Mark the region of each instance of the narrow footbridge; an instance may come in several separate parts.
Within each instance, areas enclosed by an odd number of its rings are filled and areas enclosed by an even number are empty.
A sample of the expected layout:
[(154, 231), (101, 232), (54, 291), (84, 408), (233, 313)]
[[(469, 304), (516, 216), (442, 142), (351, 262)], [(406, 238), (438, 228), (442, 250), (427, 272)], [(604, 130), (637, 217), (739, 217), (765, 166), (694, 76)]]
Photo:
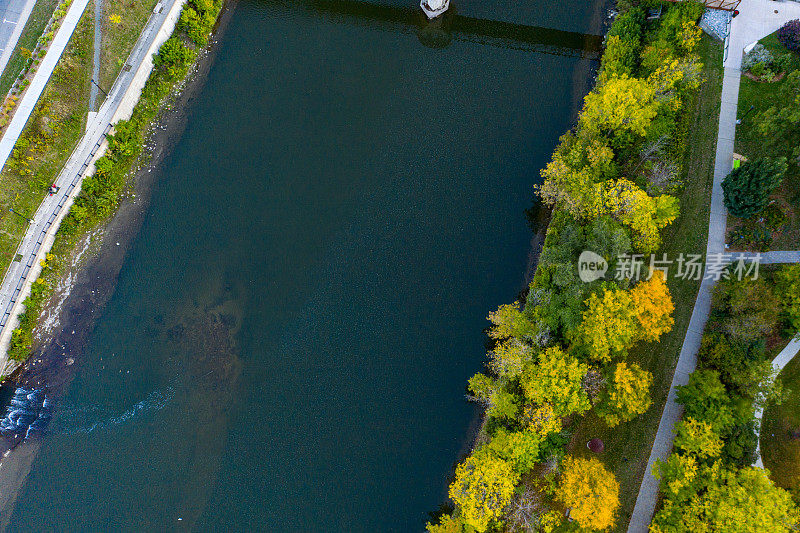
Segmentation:
[(378, 27), (390, 31), (397, 31), (417, 35), (423, 44), (433, 47), (446, 47), (452, 40), (474, 42), (494, 46), (562, 56), (599, 59), (603, 40), (601, 36), (464, 16), (459, 14), (454, 6), (439, 18), (429, 21), (418, 7), (381, 5), (357, 0), (301, 0), (288, 3), (280, 0), (269, 0), (274, 9), (303, 10), (312, 16)]

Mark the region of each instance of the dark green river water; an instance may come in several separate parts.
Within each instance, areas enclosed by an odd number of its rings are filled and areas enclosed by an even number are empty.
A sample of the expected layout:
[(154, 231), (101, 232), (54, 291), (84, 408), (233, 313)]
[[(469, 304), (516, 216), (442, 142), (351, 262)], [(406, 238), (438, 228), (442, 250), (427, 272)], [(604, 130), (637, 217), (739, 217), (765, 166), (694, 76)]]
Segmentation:
[(466, 448), (479, 411), (464, 399), (466, 379), (482, 368), (486, 313), (515, 299), (524, 284), (532, 236), (524, 216), (535, 183), (560, 134), (570, 127), (593, 64), (574, 50), (575, 32), (600, 32), (592, 18), (598, 7), (585, 1), (452, 0), (462, 19), (453, 21), (452, 35), (427, 33), (428, 47), (420, 43), (415, 1), (395, 2), (393, 10), (321, 2), (291, 3), (239, 1), (220, 42), (206, 82), (189, 105), (187, 127), (160, 168), (145, 220), (124, 261), (116, 289), (76, 362), (78, 370), (62, 397), (11, 515), (10, 531), (418, 531), (444, 498), (454, 465)]

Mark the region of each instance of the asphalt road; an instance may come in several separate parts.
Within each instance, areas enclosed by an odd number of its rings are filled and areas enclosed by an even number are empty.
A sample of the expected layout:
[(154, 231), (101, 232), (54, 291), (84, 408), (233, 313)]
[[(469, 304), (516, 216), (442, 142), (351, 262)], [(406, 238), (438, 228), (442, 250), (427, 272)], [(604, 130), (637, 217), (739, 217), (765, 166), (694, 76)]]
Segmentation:
[(0, 0), (0, 13), (2, 16), (2, 23), (0, 23), (0, 73), (2, 73), (6, 66), (15, 47), (34, 5), (37, 0)]

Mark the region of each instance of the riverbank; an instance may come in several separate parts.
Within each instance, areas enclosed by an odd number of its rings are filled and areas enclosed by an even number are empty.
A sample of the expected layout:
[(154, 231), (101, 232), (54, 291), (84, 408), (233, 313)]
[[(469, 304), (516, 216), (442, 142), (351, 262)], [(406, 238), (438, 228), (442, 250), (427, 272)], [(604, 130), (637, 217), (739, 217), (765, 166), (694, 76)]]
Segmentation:
[[(33, 219), (44, 236), (34, 242), (29, 234), (23, 244), (31, 255), (28, 261), (29, 271), (17, 265), (13, 278), (6, 274), (3, 284), (4, 291), (10, 292), (20, 275), (22, 288), (14, 292), (16, 299), (2, 338), (11, 340), (7, 358), (18, 362), (27, 359), (34, 343), (34, 331), (40, 320), (42, 307), (60, 278), (69, 257), (83, 236), (108, 219), (125, 196), (130, 174), (143, 152), (146, 133), (173, 89), (183, 81), (207, 42), (222, 6), (221, 2), (205, 5), (206, 12), (202, 21), (178, 24), (177, 31), (172, 30), (182, 12), (196, 13), (192, 3), (174, 2), (168, 11), (162, 10), (150, 17), (156, 24), (150, 24), (134, 53), (135, 68), (122, 73), (127, 79), (117, 80), (109, 98), (87, 131), (93, 135), (84, 137), (55, 183), (67, 189), (63, 199), (53, 196), (45, 200)], [(97, 151), (103, 147), (103, 135), (108, 144), (104, 155), (98, 159)], [(9, 328), (20, 308), (18, 326), (11, 332)], [(80, 165), (88, 150), (92, 150), (85, 163)], [(114, 135), (105, 135), (113, 123)], [(79, 172), (77, 177), (65, 176), (70, 172)], [(159, 52), (150, 58), (157, 46)], [(84, 172), (92, 174), (83, 179)], [(44, 255), (49, 246), (52, 241), (52, 248)]]
[[(229, 0), (221, 10), (214, 33), (214, 38), (198, 58), (185, 79), (163, 104), (157, 120), (150, 125), (144, 146), (145, 150), (132, 170), (126, 194), (115, 213), (106, 222), (80, 237), (71, 252), (59, 283), (42, 308), (32, 357), (0, 386), (1, 394), (9, 395), (17, 387), (46, 390), (48, 395), (57, 403), (80, 368), (87, 339), (113, 292), (126, 254), (143, 221), (154, 185), (159, 178), (157, 169), (184, 131), (187, 119), (187, 106), (202, 87), (206, 76), (214, 62), (216, 41), (226, 31), (236, 0)], [(36, 456), (39, 444), (36, 440), (24, 442), (22, 446), (15, 447), (17, 443), (4, 438), (0, 448), (0, 495), (0, 530), (4, 528), (16, 502), (16, 496)]]
[[(644, 415), (661, 390), (650, 391), (654, 379), (660, 386), (664, 360), (652, 357), (654, 342), (672, 329), (674, 304), (670, 293), (675, 283), (655, 277), (637, 284), (640, 278), (619, 276), (618, 258), (637, 252), (645, 256), (695, 242), (690, 240), (662, 245), (661, 235), (668, 224), (694, 227), (695, 203), (688, 201), (688, 218), (678, 218), (678, 193), (695, 194), (706, 188), (708, 161), (703, 162), (697, 181), (685, 178), (696, 170), (687, 149), (689, 125), (694, 119), (697, 89), (702, 85), (699, 62), (707, 55), (707, 40), (699, 51), (700, 32), (695, 23), (703, 9), (698, 4), (672, 6), (661, 19), (650, 22), (641, 8), (624, 9), (607, 36), (599, 84), (586, 100), (577, 127), (565, 135), (543, 175), (542, 197), (556, 209), (528, 298), (492, 313), (490, 335), (497, 343), (488, 351), (490, 375), (478, 374), (469, 383), (473, 396), (488, 407), (487, 437), (480, 448), (459, 467), (449, 494), (457, 505), (455, 514), (428, 528), (433, 531), (465, 523), (483, 531), (491, 524), (510, 523), (512, 528), (545, 520), (559, 523), (565, 507), (573, 507), (574, 517), (584, 527), (598, 529), (612, 528), (620, 506), (620, 482), (625, 483), (622, 505), (627, 504), (640, 466), (628, 467), (632, 439), (618, 450), (611, 436), (636, 434), (640, 442), (648, 439), (637, 432), (653, 418)], [(586, 500), (566, 488), (562, 494), (544, 488), (539, 476), (549, 472), (556, 474), (563, 455), (571, 454), (569, 465), (584, 465), (609, 488), (602, 510), (586, 506)], [(616, 279), (592, 286), (592, 280), (578, 279), (575, 266), (582, 250), (589, 250), (605, 259), (608, 270)], [(584, 448), (585, 443), (600, 435), (607, 445), (601, 462)], [(491, 506), (471, 487), (490, 483), (501, 505)], [(632, 302), (642, 297), (653, 302), (657, 315), (643, 320), (635, 316), (644, 309)], [(669, 82), (658, 79), (679, 64), (691, 65), (694, 69), (677, 73)], [(664, 180), (653, 171), (661, 166), (669, 169)], [(631, 309), (627, 318), (618, 313), (629, 304)], [(671, 344), (661, 339), (664, 351), (671, 352)], [(644, 332), (639, 335), (625, 333), (626, 328)], [(683, 305), (683, 290), (674, 301)], [(673, 99), (673, 108), (661, 107)]]

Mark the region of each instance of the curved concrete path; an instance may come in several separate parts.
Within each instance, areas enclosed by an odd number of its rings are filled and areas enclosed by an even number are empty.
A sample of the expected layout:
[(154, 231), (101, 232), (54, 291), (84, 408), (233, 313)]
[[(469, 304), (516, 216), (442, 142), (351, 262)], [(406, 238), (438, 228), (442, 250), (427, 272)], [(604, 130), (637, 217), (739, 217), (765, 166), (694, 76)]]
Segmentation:
[[(787, 345), (772, 361), (772, 367), (779, 372), (794, 358), (800, 349), (800, 334), (790, 341)], [(764, 469), (760, 451), (760, 441), (761, 421), (763, 416), (764, 408), (762, 407), (755, 411), (755, 418), (758, 422), (757, 431), (757, 449), (756, 447), (757, 458), (753, 465)]]
[[(742, 0), (739, 7), (740, 15), (733, 19), (728, 40), (728, 56), (724, 63), (724, 72), (709, 224), (707, 255), (724, 253), (727, 215), (723, 202), (721, 183), (732, 167), (742, 56), (745, 46), (766, 36), (775, 31), (787, 21), (800, 17), (800, 2), (776, 2), (772, 0)], [(710, 312), (711, 302), (711, 291), (716, 280), (712, 277), (705, 276), (702, 281), (661, 418), (657, 432), (628, 529), (628, 533), (647, 533), (654, 513), (658, 495), (659, 481), (652, 474), (653, 465), (658, 460), (666, 460), (672, 449), (674, 436), (673, 427), (681, 419), (683, 408), (676, 401), (676, 387), (687, 384), (689, 375), (694, 371), (703, 331)]]

